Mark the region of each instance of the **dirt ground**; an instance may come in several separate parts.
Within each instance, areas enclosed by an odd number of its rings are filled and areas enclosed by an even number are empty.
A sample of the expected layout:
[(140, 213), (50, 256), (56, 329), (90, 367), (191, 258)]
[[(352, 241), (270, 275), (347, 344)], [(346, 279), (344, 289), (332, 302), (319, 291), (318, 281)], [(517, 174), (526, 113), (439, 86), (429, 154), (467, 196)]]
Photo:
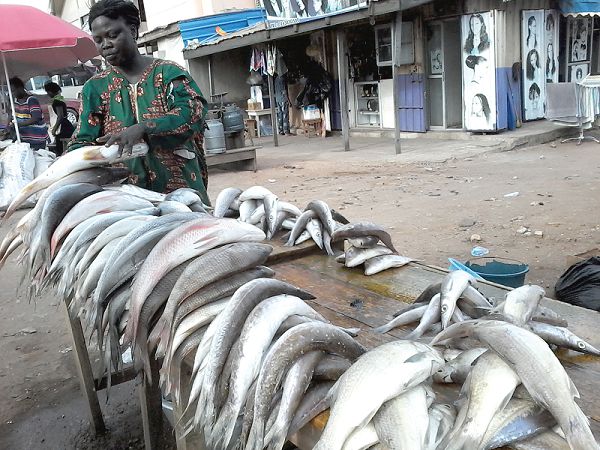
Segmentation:
[[(337, 150), (309, 153), (303, 152), (303, 138), (297, 137), (279, 150), (267, 149), (259, 151), (260, 170), (256, 173), (217, 171), (211, 175), (209, 188), (212, 199), (225, 186), (247, 187), (256, 184), (265, 185), (281, 198), (302, 207), (312, 199), (323, 199), (353, 221), (369, 220), (388, 227), (396, 247), (404, 254), (438, 266), (448, 266), (448, 256), (467, 261), (474, 245), (486, 247), (492, 255), (516, 259), (530, 265), (527, 282), (540, 284), (551, 294), (556, 281), (565, 268), (566, 256), (600, 246), (600, 213), (598, 197), (600, 170), (600, 145), (587, 143), (578, 147), (571, 144), (548, 144), (502, 153), (488, 153), (433, 162), (424, 157), (421, 162), (402, 164), (402, 158), (374, 158), (367, 148), (347, 154)], [(20, 271), (13, 262), (0, 272), (0, 447), (4, 449), (122, 449), (143, 447), (138, 399), (133, 382), (111, 389), (109, 401), (102, 400), (109, 432), (101, 438), (94, 438), (90, 432), (87, 414), (80, 392), (63, 310), (58, 299), (43, 297), (30, 305), (23, 295), (16, 294)], [(0, 235), (16, 223), (19, 215), (1, 226)], [(471, 242), (472, 235), (479, 235), (481, 241)], [(517, 232), (525, 226), (531, 234)]]

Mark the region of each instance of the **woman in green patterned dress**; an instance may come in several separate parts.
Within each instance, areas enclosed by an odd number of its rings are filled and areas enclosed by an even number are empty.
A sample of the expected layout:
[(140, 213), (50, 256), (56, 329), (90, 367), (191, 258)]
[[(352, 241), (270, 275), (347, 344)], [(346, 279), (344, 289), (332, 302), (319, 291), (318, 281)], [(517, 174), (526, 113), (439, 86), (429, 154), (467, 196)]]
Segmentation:
[(198, 190), (204, 202), (209, 205), (207, 190), (207, 168), (202, 146), (206, 109), (206, 102), (200, 90), (187, 71), (172, 62), (153, 58), (139, 54), (136, 41), (140, 23), (139, 12), (133, 3), (125, 0), (100, 0), (90, 8), (89, 20), (92, 36), (100, 53), (110, 65), (108, 69), (88, 80), (82, 89), (82, 104), (79, 124), (69, 145), (68, 151), (82, 146), (104, 143), (108, 146), (118, 144), (121, 152), (130, 152), (134, 144), (144, 140), (149, 146), (149, 153), (144, 157), (136, 158), (126, 163), (131, 171), (130, 182), (158, 192), (168, 192), (185, 186)]

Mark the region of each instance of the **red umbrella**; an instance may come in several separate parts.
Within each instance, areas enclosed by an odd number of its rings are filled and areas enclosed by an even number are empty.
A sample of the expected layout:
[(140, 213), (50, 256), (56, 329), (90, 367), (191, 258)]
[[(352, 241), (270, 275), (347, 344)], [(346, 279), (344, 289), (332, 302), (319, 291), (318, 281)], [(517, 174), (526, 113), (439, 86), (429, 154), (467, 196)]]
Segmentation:
[[(7, 81), (10, 73), (25, 78), (59, 69), (77, 65), (99, 55), (91, 36), (73, 25), (33, 7), (18, 5), (0, 5), (0, 51)], [(14, 108), (12, 96), (9, 88), (9, 94), (14, 118)], [(17, 126), (17, 137), (19, 135)]]

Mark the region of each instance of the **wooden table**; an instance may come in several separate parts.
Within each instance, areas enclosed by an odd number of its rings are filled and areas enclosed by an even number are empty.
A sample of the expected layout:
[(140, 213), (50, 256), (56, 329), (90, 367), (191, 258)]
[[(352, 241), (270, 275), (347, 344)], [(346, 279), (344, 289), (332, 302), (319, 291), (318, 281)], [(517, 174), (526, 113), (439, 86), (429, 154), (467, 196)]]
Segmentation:
[(245, 147), (237, 149), (227, 150), (226, 152), (217, 154), (205, 154), (207, 165), (209, 167), (213, 167), (227, 164), (239, 170), (252, 170), (256, 173), (257, 168), (256, 149), (261, 148), (256, 146), (249, 147)]
[[(313, 251), (301, 253), (279, 253), (277, 247), (274, 258), (267, 264), (276, 271), (276, 277), (307, 290), (318, 298), (308, 303), (333, 323), (345, 327), (359, 327), (363, 329), (356, 339), (369, 349), (394, 339), (403, 337), (413, 326), (396, 329), (385, 335), (373, 333), (372, 329), (391, 320), (395, 312), (408, 306), (429, 285), (440, 281), (449, 272), (444, 269), (414, 262), (402, 268), (392, 269), (370, 277), (365, 277), (360, 269), (348, 269), (322, 254)], [(578, 403), (590, 418), (592, 430), (596, 438), (600, 438), (600, 404), (597, 400), (600, 381), (600, 358), (562, 350), (557, 354), (581, 393), (581, 398)], [(600, 336), (597, 332), (600, 314), (549, 299), (544, 299), (543, 304), (553, 309), (569, 322), (569, 329), (595, 346), (600, 346)], [(292, 437), (292, 442), (302, 449), (311, 449), (320, 435), (328, 416), (327, 410)], [(483, 281), (479, 285), (482, 292), (489, 297), (502, 298), (510, 288)], [(441, 398), (455, 398), (458, 392), (458, 385), (433, 385)], [(178, 450), (188, 448), (203, 449), (199, 436), (191, 434), (186, 442), (178, 441)]]
[[(260, 126), (260, 116), (271, 116), (271, 109), (263, 109), (259, 110), (246, 110), (247, 113), (250, 118), (254, 118), (256, 120), (257, 124), (257, 135), (260, 139), (261, 135)], [(274, 133), (276, 133), (276, 130), (273, 130)]]

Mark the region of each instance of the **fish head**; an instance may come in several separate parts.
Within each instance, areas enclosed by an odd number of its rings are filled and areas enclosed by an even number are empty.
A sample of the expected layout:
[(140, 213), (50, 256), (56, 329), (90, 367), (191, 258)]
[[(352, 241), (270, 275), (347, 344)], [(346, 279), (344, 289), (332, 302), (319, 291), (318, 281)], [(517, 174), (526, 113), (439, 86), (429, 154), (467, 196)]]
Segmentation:
[(453, 383), (452, 376), (453, 371), (451, 367), (447, 363), (439, 368), (433, 375), (433, 381), (442, 384)]
[(455, 307), (455, 303), (446, 298), (441, 301), (440, 309), (442, 328), (445, 329), (447, 328), (454, 313)]
[(584, 340), (580, 338), (576, 335), (572, 333), (568, 333), (568, 339), (573, 348), (576, 348), (583, 353), (592, 354), (590, 355), (600, 356), (600, 351)]
[(430, 343), (430, 345), (436, 345), (444, 341), (451, 339), (468, 337), (472, 336), (475, 331), (476, 327), (480, 324), (480, 320), (469, 320), (453, 324), (446, 328), (436, 335)]

